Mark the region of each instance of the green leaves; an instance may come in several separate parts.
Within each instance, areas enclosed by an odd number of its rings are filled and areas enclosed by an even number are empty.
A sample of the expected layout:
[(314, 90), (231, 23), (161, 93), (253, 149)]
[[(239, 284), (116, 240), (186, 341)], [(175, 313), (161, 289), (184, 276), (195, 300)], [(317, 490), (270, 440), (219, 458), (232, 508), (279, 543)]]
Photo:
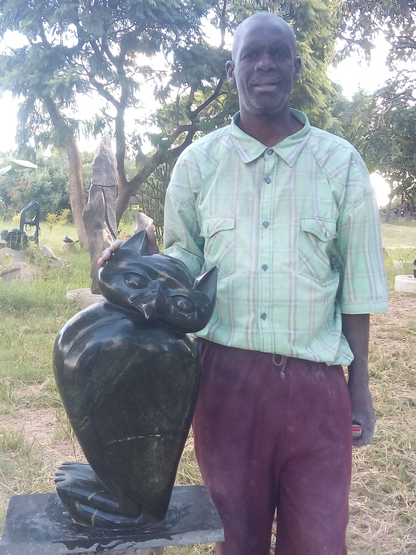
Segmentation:
[[(403, 0), (397, 0), (394, 8), (385, 0), (377, 3), (375, 14), (370, 9), (371, 2), (331, 0), (306, 0), (301, 2), (265, 0), (88, 0), (0, 0), (0, 38), (8, 29), (17, 30), (25, 36), (27, 44), (0, 55), (0, 91), (9, 90), (22, 99), (19, 115), (18, 140), (24, 146), (31, 138), (37, 146), (51, 144), (64, 146), (84, 129), (96, 134), (106, 126), (116, 137), (120, 180), (119, 217), (131, 195), (160, 164), (174, 160), (193, 138), (226, 124), (238, 106), (236, 93), (225, 80), (224, 64), (231, 54), (224, 48), (226, 36), (246, 17), (259, 10), (268, 10), (282, 16), (294, 27), (303, 63), (303, 71), (293, 90), (292, 105), (308, 114), (312, 124), (331, 130), (340, 130), (339, 120), (332, 108), (341, 94), (325, 73), (335, 54), (335, 43), (340, 31), (361, 47), (368, 48), (374, 33), (371, 26), (389, 11), (387, 31), (393, 33), (394, 17), (407, 37), (414, 27), (409, 8)], [(154, 124), (150, 138), (154, 150), (147, 157), (140, 151), (146, 131), (139, 124), (131, 137), (126, 134), (126, 120), (135, 118), (134, 108), (144, 103), (142, 90), (153, 85), (155, 101), (145, 124)], [(97, 111), (86, 123), (79, 118), (79, 99), (85, 93), (97, 99)], [(140, 160), (137, 173), (129, 182), (126, 176), (126, 152)], [(207, 20), (221, 31), (217, 45), (210, 44), (204, 34)]]

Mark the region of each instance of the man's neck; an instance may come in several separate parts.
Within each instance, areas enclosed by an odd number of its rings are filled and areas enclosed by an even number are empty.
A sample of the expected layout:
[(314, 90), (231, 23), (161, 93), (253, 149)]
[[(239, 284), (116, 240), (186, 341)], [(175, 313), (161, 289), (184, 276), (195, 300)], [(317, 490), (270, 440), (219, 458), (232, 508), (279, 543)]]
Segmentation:
[(237, 125), (247, 134), (254, 138), (266, 146), (272, 147), (279, 143), (289, 136), (294, 134), (303, 128), (303, 124), (298, 120), (290, 115), (290, 110), (277, 114), (261, 116), (255, 115), (242, 109), (240, 113), (240, 117)]

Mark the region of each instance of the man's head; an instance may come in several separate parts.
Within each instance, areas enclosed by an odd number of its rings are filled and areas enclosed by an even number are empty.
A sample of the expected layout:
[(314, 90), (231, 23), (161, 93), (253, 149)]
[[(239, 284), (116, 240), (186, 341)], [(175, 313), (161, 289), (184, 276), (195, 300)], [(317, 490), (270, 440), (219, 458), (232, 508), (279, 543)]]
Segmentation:
[(301, 62), (296, 50), (296, 40), (293, 30), (283, 19), (276, 15), (268, 12), (259, 12), (244, 20), (237, 29), (234, 35), (234, 42), (232, 52), (232, 61), (228, 61), (226, 65), (227, 75), (230, 82), (236, 85), (239, 96), (240, 109), (242, 116), (248, 112), (255, 116), (269, 116), (281, 113), (285, 110), (289, 110), (289, 102), (293, 81), (298, 79), (301, 68)]

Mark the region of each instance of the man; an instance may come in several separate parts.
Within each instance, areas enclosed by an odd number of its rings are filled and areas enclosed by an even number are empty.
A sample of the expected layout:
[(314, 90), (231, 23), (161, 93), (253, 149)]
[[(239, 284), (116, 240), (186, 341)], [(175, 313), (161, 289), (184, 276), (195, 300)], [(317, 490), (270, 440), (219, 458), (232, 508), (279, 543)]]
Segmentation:
[[(363, 436), (354, 445), (366, 445), (372, 440), (375, 418), (368, 382), (369, 313), (387, 310), (387, 296), (377, 210), (367, 170), (357, 152), (346, 141), (310, 126), (306, 115), (290, 108), (290, 91), (302, 68), (292, 27), (277, 16), (263, 11), (245, 20), (235, 32), (232, 59), (226, 65), (228, 80), (238, 88), (240, 111), (229, 126), (211, 133), (190, 146), (177, 161), (167, 193), (165, 219), (165, 253), (181, 259), (196, 276), (216, 264), (219, 272), (216, 311), (197, 341), (202, 363), (201, 385), (193, 424), (196, 452), (202, 475), (224, 524), (225, 542), (216, 546), (218, 555), (268, 555), (272, 522), (277, 508), (277, 555), (337, 555), (346, 554), (345, 533), (348, 520), (348, 497), (351, 471), (352, 417), (360, 423)], [(348, 365), (349, 377), (347, 387), (341, 364)]]

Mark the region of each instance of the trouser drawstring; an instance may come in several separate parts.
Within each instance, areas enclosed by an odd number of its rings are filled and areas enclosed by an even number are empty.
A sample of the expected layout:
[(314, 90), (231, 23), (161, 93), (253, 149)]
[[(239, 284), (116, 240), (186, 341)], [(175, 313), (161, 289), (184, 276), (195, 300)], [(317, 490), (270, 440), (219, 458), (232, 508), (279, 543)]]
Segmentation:
[[(273, 354), (272, 359), (273, 364), (277, 367), (281, 367), (280, 374), (281, 378), (283, 379), (286, 377), (285, 372), (285, 370), (287, 362), (287, 357), (283, 355), (279, 355)], [(278, 364), (275, 359), (276, 356), (280, 356), (281, 358), (281, 360)]]

